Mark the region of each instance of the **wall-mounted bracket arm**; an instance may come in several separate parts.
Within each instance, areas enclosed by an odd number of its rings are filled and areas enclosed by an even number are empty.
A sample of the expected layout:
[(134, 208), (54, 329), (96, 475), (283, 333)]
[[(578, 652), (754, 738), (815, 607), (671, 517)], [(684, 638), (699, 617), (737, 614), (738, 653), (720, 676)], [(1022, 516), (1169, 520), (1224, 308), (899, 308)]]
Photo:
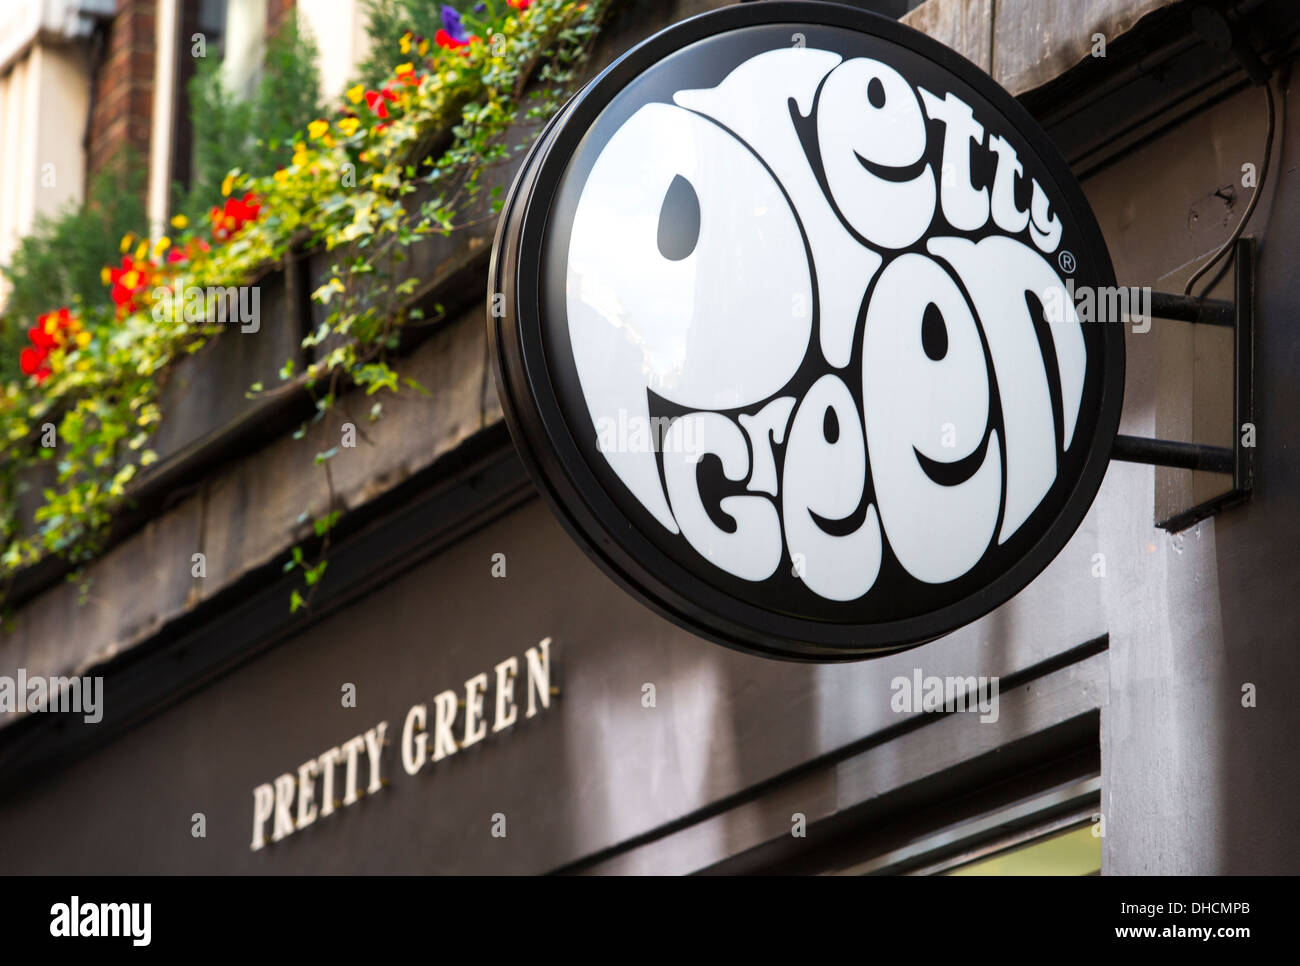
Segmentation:
[(1246, 236), (1236, 242), (1234, 265), (1234, 298), (1230, 301), (1159, 292), (1152, 293), (1151, 312), (1154, 317), (1200, 324), (1230, 327), (1234, 330), (1233, 353), (1233, 446), (1221, 447), (1178, 441), (1127, 436), (1116, 437), (1111, 459), (1115, 460), (1233, 475), (1231, 490), (1158, 522), (1158, 526), (1174, 533), (1250, 497), (1254, 476), (1254, 432), (1249, 430), (1254, 424), (1253, 348), (1255, 240)]

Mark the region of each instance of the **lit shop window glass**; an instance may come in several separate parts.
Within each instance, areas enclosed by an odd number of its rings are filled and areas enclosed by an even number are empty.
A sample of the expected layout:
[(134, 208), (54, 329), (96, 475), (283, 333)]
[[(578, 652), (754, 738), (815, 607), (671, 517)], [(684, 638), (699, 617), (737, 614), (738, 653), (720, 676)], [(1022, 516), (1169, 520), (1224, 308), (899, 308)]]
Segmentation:
[(1093, 826), (1089, 824), (1047, 836), (950, 870), (944, 874), (958, 876), (1064, 876), (1099, 875), (1101, 867), (1101, 838), (1095, 834)]

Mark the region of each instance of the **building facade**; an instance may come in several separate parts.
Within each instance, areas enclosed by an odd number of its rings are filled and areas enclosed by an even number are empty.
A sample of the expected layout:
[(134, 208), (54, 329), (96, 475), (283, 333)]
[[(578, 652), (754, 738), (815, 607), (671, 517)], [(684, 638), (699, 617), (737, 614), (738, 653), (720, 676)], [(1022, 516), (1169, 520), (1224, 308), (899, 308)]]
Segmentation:
[[(449, 314), (409, 349), (409, 368), (431, 394), (404, 400), (335, 464), (334, 488), (348, 510), (327, 576), (309, 610), (290, 613), (284, 561), (304, 532), (295, 510), (321, 482), (301, 460), (301, 399), (245, 400), (242, 388), (276, 369), (313, 323), (304, 295), (315, 277), (310, 251), (263, 285), (266, 323), (177, 367), (155, 469), (108, 549), (91, 567), (87, 601), (52, 568), (35, 568), (10, 590), (15, 617), (0, 643), (0, 675), (103, 678), (102, 717), (6, 713), (0, 726), (0, 867), (15, 873), (912, 873), (1026, 871), (1120, 874), (1263, 874), (1300, 872), (1300, 842), (1288, 822), (1300, 803), (1300, 776), (1289, 749), (1300, 715), (1283, 690), (1300, 665), (1297, 469), (1300, 341), (1289, 321), (1300, 299), (1293, 263), (1300, 223), (1291, 69), (1300, 37), (1300, 13), (1286, 0), (1242, 0), (1207, 6), (1164, 0), (929, 0), (859, 5), (900, 19), (952, 47), (1017, 97), (1057, 144), (1096, 212), (1121, 284), (1176, 294), (1245, 220), (1233, 264), (1209, 288), (1236, 326), (1138, 315), (1126, 327), (1125, 438), (1185, 441), (1249, 457), (1251, 475), (1146, 463), (1150, 449), (1117, 450), (1093, 507), (1063, 552), (1018, 596), (969, 626), (916, 649), (856, 664), (791, 664), (724, 650), (660, 618), (622, 591), (574, 545), (534, 490), (505, 428), (488, 360), (484, 304), (492, 226), (430, 242), (415, 256), (429, 299)], [(47, 155), (80, 178), (117, 139), (138, 143), (150, 156), (150, 218), (165, 221), (177, 64), (187, 3), (121, 0), (115, 5), (33, 3), (0, 56), (0, 164), (34, 178)], [(662, 27), (719, 3), (614, 3), (587, 74)], [(360, 49), (356, 16), (298, 0), (326, 55), (328, 91), (338, 93)], [(25, 106), (58, 90), (63, 113), (85, 119), (89, 140), (34, 141), (12, 131), (52, 132)], [(0, 245), (26, 231), (34, 209), (21, 179), (0, 202)], [(227, 2), (222, 24), (267, 23), (285, 5)], [(976, 698), (963, 709), (929, 707), (926, 691), (951, 686)], [(337, 439), (341, 417), (311, 429), (308, 445)]]

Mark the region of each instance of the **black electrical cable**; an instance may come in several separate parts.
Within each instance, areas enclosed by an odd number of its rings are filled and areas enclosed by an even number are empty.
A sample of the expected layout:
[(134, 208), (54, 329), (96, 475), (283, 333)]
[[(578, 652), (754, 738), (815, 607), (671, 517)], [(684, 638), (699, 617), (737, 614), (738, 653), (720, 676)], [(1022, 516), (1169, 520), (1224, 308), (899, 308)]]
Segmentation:
[[(1268, 174), (1276, 121), (1276, 110), (1271, 83), (1264, 83), (1267, 112), (1267, 126), (1263, 157), (1258, 178), (1250, 201), (1247, 208), (1231, 236), (1217, 252), (1188, 279), (1184, 289), (1184, 295), (1190, 295), (1195, 284), (1206, 272), (1227, 255), (1235, 250), (1235, 246), (1256, 208), (1265, 188)], [(1201, 297), (1211, 290), (1231, 264), (1231, 260), (1225, 262), (1220, 271), (1201, 292)]]

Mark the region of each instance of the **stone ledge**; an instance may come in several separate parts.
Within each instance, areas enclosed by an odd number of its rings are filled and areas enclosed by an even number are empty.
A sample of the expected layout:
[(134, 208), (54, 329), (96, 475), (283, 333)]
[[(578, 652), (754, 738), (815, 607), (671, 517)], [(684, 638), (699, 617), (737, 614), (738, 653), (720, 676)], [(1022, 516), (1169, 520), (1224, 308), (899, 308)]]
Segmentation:
[[(197, 491), (159, 515), (87, 568), (89, 588), (85, 604), (78, 602), (79, 587), (63, 581), (30, 600), (16, 615), (12, 632), (0, 638), (0, 673), (11, 674), (23, 666), (32, 676), (80, 675), (152, 637), (160, 628), (223, 592), (244, 576), (273, 561), (312, 530), (309, 523), (297, 523), (300, 512), (323, 513), (328, 503), (324, 472), (312, 462), (314, 454), (339, 444), (342, 424), (351, 420), (358, 428), (356, 449), (341, 448), (331, 464), (339, 506), (353, 508), (375, 499), (461, 445), (471, 435), (502, 419), (488, 363), (485, 324), (481, 310), (468, 312), (443, 325), (405, 360), (404, 371), (430, 390), (428, 398), (406, 390), (401, 397), (384, 399), (386, 415), (375, 423), (368, 422), (369, 405), (377, 399), (355, 390), (344, 395), (330, 416), (311, 426), (304, 439), (282, 438), (219, 471), (201, 483)], [(192, 577), (193, 553), (205, 554), (206, 577)]]
[(1016, 97), (1046, 85), (1091, 56), (1094, 34), (1103, 34), (1108, 44), (1128, 31), (1145, 16), (1180, 0), (1071, 0), (1067, 3), (1046, 3), (1041, 0), (927, 0), (902, 18), (903, 22), (936, 38), (991, 74), (994, 79)]

